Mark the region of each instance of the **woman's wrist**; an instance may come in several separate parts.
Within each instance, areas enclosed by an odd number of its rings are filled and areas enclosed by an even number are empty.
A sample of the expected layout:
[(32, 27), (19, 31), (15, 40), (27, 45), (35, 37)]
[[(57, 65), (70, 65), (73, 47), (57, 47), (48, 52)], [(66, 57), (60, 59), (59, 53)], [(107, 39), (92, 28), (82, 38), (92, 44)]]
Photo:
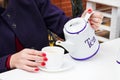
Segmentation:
[(10, 68), (13, 69), (15, 68), (15, 62), (14, 55), (16, 54), (11, 55), (11, 56), (9, 64)]

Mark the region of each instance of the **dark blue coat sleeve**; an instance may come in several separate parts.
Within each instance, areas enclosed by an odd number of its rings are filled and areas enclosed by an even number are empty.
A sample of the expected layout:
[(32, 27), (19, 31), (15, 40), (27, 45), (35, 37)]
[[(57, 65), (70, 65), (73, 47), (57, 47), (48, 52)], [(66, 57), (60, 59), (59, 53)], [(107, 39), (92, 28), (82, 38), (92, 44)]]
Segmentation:
[(8, 70), (6, 66), (6, 62), (7, 58), (9, 55), (5, 56), (0, 58), (0, 73), (5, 71), (9, 71)]
[(42, 15), (45, 21), (46, 26), (47, 24), (48, 29), (49, 29), (60, 37), (63, 38), (64, 38), (63, 32), (63, 28), (65, 24), (70, 18), (71, 17), (67, 17), (63, 11), (57, 7), (51, 4), (49, 0), (36, 0), (39, 2), (37, 2), (40, 12), (43, 13)]

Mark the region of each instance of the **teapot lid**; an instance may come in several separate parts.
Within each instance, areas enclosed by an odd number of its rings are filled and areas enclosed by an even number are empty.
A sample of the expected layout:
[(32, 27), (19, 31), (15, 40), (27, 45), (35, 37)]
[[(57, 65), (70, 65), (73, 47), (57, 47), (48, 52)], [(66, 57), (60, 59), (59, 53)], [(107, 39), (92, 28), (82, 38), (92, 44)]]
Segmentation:
[(84, 18), (77, 17), (79, 18), (75, 18), (70, 20), (66, 23), (64, 27), (65, 31), (69, 33), (70, 34), (78, 34), (83, 31), (86, 27), (87, 23), (84, 19)]

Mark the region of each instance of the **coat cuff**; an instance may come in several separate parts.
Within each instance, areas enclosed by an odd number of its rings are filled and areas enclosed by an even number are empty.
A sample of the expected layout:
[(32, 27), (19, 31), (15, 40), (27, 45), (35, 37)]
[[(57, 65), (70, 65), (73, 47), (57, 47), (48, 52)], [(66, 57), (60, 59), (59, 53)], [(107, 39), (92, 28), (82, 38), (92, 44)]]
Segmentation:
[(10, 70), (10, 61), (11, 55), (9, 55), (6, 60), (6, 66), (7, 70)]

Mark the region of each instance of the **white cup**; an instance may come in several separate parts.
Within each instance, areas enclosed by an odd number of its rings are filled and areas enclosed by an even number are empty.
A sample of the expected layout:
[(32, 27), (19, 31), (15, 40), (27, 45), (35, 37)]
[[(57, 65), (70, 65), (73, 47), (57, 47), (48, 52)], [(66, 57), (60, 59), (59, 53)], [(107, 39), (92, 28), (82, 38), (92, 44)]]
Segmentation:
[(60, 47), (54, 46), (48, 46), (43, 48), (42, 47), (42, 52), (45, 52), (47, 56), (48, 60), (46, 63), (45, 68), (50, 69), (58, 69), (63, 65), (64, 61), (64, 49)]

